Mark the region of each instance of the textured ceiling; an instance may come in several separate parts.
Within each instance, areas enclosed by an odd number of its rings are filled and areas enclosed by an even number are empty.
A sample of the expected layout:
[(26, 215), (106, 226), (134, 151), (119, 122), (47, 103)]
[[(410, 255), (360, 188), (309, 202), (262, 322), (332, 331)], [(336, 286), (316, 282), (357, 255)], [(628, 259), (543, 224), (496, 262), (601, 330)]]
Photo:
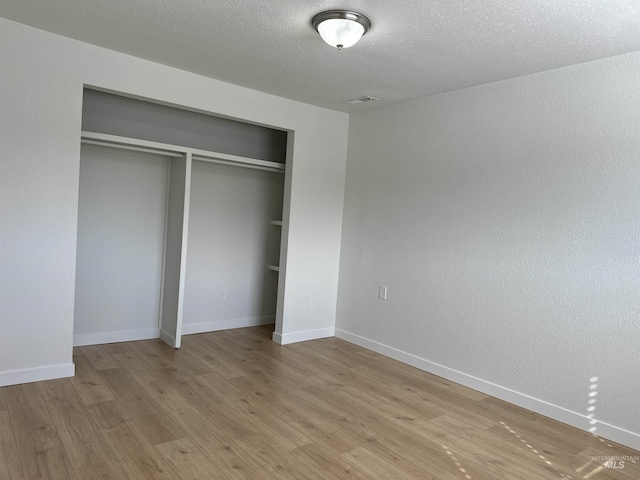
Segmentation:
[[(0, 0), (0, 16), (45, 30), (157, 62), (269, 93), (337, 110), (352, 111), (434, 94), (619, 54), (640, 50), (640, 0), (363, 0), (341, 1), (252, 0)], [(371, 18), (374, 27), (355, 47), (339, 51), (326, 45), (310, 25), (311, 17), (322, 10), (344, 8), (362, 12)], [(380, 97), (381, 101), (352, 106), (340, 102), (365, 95)]]

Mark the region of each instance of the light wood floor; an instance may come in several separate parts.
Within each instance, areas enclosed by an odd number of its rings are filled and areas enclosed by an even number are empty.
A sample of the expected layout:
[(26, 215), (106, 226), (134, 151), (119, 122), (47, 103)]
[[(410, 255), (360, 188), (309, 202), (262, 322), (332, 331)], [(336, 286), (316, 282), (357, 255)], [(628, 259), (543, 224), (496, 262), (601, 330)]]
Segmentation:
[(270, 341), (270, 328), (259, 327), (183, 337), (183, 348), (177, 352), (157, 340), (75, 348), (76, 377), (10, 387), (0, 388), (0, 479), (112, 479), (117, 480), (162, 479), (387, 479), (391, 480), (434, 479), (640, 479), (640, 462), (625, 461), (624, 469), (604, 469), (604, 460), (593, 460), (594, 456), (635, 456), (639, 453), (336, 339), (326, 339), (282, 347)]

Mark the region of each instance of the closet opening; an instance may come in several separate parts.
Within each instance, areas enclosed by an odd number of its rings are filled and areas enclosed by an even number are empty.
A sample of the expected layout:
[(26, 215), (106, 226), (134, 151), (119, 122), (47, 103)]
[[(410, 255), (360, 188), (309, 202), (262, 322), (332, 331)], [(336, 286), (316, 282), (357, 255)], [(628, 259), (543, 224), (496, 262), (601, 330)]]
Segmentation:
[(158, 338), (179, 349), (181, 335), (275, 323), (280, 278), (283, 225), (284, 190), (287, 152), (287, 132), (107, 93), (86, 89), (84, 94), (80, 175), (74, 342), (76, 346)]

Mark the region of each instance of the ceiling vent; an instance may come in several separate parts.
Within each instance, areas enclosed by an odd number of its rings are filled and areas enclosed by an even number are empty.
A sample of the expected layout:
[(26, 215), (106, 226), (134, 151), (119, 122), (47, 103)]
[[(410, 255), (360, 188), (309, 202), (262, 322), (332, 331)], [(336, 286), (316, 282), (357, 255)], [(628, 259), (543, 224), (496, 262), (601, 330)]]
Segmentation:
[(378, 99), (380, 98), (367, 95), (367, 96), (360, 97), (355, 99), (347, 100), (342, 103), (344, 103), (352, 105), (373, 101), (380, 100)]

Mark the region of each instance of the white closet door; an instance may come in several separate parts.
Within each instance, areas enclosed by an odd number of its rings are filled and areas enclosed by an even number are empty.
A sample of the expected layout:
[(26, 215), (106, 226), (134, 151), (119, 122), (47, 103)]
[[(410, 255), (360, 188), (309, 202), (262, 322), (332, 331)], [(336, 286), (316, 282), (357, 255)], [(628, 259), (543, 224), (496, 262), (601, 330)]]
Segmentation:
[(170, 165), (169, 195), (166, 215), (167, 221), (162, 310), (160, 333), (160, 338), (174, 348), (180, 348), (181, 342), (185, 281), (187, 240), (189, 216), (189, 208), (192, 154), (188, 152), (183, 158), (172, 158)]
[(83, 146), (81, 154), (75, 308), (74, 343), (80, 345), (158, 337), (158, 327), (161, 290), (167, 192), (168, 157), (93, 146)]

